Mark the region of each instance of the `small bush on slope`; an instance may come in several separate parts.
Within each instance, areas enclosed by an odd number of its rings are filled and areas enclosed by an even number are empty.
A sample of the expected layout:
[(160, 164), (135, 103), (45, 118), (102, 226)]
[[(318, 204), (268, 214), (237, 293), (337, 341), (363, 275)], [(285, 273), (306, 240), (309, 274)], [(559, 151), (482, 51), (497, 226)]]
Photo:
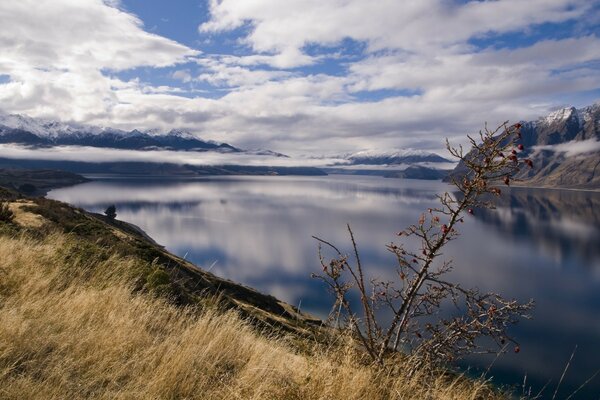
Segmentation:
[(10, 210), (9, 205), (7, 202), (0, 202), (0, 222), (12, 222), (14, 215), (12, 211)]

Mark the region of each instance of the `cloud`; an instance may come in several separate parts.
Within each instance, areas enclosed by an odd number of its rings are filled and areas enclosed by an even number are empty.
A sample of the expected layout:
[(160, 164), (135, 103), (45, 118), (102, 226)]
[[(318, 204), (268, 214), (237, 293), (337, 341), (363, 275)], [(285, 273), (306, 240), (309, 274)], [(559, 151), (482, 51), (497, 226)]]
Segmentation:
[(95, 0), (39, 2), (32, 0), (25, 0), (16, 2), (0, 2), (0, 18), (3, 28), (0, 34), (0, 73), (10, 76), (10, 82), (0, 86), (0, 103), (4, 109), (16, 112), (88, 122), (99, 116), (108, 117), (115, 106), (121, 103), (119, 90), (137, 85), (142, 89), (142, 85), (135, 81), (128, 83), (112, 78), (109, 73), (139, 67), (165, 67), (185, 62), (200, 52), (163, 37), (146, 32), (140, 19), (118, 8), (120, 2)]
[(447, 48), (457, 45), (464, 48), (467, 39), (494, 33), (505, 33), (524, 29), (533, 24), (564, 21), (581, 17), (590, 4), (582, 0), (531, 0), (526, 2), (515, 0), (464, 3), (435, 0), (416, 0), (399, 2), (395, 0), (368, 1), (362, 0), (336, 0), (332, 1), (308, 0), (288, 0), (284, 4), (277, 0), (250, 1), (238, 0), (210, 0), (211, 19), (199, 26), (200, 32), (216, 32), (229, 31), (248, 25), (252, 28), (243, 41), (256, 51), (262, 53), (287, 54), (298, 57), (297, 66), (306, 62), (301, 51), (304, 46), (315, 43), (326, 46), (334, 46), (346, 38), (366, 42), (370, 52), (386, 49), (399, 49), (410, 52), (438, 52), (440, 48)]
[(569, 157), (595, 152), (600, 151), (600, 141), (594, 138), (586, 140), (580, 141), (572, 141), (554, 145), (533, 146), (533, 149), (535, 152), (545, 150), (563, 154), (567, 157)]
[[(292, 76), (292, 73), (285, 71), (254, 69), (239, 65), (235, 65), (240, 58), (227, 57), (223, 59), (219, 58), (206, 58), (197, 60), (197, 63), (205, 69), (205, 72), (199, 75), (195, 80), (207, 82), (214, 86), (218, 86), (235, 87), (239, 88), (247, 86), (254, 86), (283, 79)], [(240, 65), (245, 62), (239, 61)]]
[(174, 79), (179, 80), (185, 83), (188, 83), (192, 81), (192, 77), (190, 71), (188, 70), (175, 70), (170, 76)]
[(0, 158), (39, 160), (84, 162), (94, 163), (127, 162), (172, 163), (170, 164), (205, 166), (226, 165), (290, 167), (297, 166), (322, 166), (347, 161), (337, 158), (321, 158), (317, 159), (307, 158), (301, 159), (297, 158), (277, 157), (247, 153), (192, 152), (183, 151), (155, 150), (142, 151), (78, 146), (58, 146), (47, 148), (37, 148), (8, 144), (0, 144)]
[(203, 137), (247, 148), (268, 148), (290, 154), (354, 152), (363, 149), (414, 148), (443, 151), (443, 138), (462, 140), (464, 134), (478, 130), (486, 120), (491, 126), (506, 120), (534, 119), (571, 99), (587, 99), (600, 89), (600, 40), (595, 25), (597, 1), (553, 0), (466, 2), (440, 0), (398, 1), (339, 0), (325, 1), (228, 0), (210, 1), (208, 20), (197, 28), (200, 51), (147, 31), (140, 19), (127, 11), (120, 1), (82, 0), (58, 0), (51, 2), (20, 1), (0, 3), (0, 47), (0, 84), (0, 106), (4, 111), (126, 129), (185, 128)]
[(23, 0), (16, 2), (1, 2), (0, 7), (0, 14), (3, 26), (0, 41), (3, 50), (0, 56), (0, 65), (17, 69), (21, 66), (28, 68), (38, 68), (46, 70), (70, 70), (99, 69), (120, 70), (142, 66), (169, 66), (183, 61), (199, 52), (166, 38), (144, 31), (142, 20), (115, 7), (100, 0), (61, 0), (50, 2), (41, 2), (33, 0)]

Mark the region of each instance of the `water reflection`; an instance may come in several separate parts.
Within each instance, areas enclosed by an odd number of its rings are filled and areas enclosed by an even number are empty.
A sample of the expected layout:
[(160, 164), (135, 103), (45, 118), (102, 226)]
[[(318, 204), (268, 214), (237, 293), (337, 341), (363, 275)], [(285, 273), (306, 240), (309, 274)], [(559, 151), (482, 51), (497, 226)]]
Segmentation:
[[(50, 196), (99, 213), (112, 203), (117, 205), (118, 218), (138, 225), (170, 250), (205, 267), (211, 266), (214, 273), (257, 288), (321, 316), (328, 312), (330, 303), (319, 283), (308, 277), (317, 268), (316, 245), (310, 235), (317, 235), (348, 248), (345, 224), (350, 223), (354, 229), (366, 267), (381, 278), (392, 277), (394, 260), (385, 249), (385, 244), (396, 238), (395, 233), (418, 218), (419, 213), (436, 202), (435, 194), (448, 189), (445, 184), (434, 182), (341, 176), (337, 177), (281, 177), (209, 178), (198, 180), (141, 181), (105, 179), (51, 192)], [(502, 357), (495, 362), (494, 374), (503, 382), (521, 382), (525, 373), (532, 384), (540, 388), (549, 379), (558, 379), (575, 344), (579, 344), (579, 350), (562, 386), (567, 394), (600, 366), (600, 217), (598, 193), (513, 189), (498, 201), (498, 210), (479, 210), (460, 227), (462, 236), (445, 251), (446, 257), (455, 260), (454, 278), (466, 285), (524, 300), (536, 298), (535, 319), (517, 326), (516, 333), (522, 344), (522, 354)], [(579, 399), (600, 391), (598, 378)], [(478, 358), (470, 361), (485, 367), (492, 359)]]
[(560, 268), (589, 268), (596, 277), (600, 277), (600, 207), (600, 192), (582, 192), (562, 190), (513, 188), (510, 193), (496, 201), (497, 207), (495, 211), (483, 210), (479, 218), (485, 223), (496, 227), (517, 241), (529, 241), (539, 254), (551, 257)]

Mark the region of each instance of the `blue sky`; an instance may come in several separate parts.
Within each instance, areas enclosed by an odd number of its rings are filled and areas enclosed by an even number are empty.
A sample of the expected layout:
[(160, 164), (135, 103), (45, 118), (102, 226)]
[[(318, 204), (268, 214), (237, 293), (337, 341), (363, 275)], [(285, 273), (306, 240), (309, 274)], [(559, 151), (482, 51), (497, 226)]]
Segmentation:
[(126, 0), (57, 0), (52, 2), (7, 1), (0, 4), (0, 42), (4, 50), (0, 56), (0, 109), (5, 112), (122, 128), (159, 129), (184, 128), (206, 139), (229, 142), (241, 147), (268, 148), (289, 153), (306, 154), (406, 148), (441, 150), (445, 136), (458, 140), (487, 122), (493, 124), (508, 120), (533, 119), (566, 105), (584, 106), (600, 100), (600, 2), (587, 0), (535, 0), (463, 1), (441, 0), (328, 0), (196, 0), (192, 1)]

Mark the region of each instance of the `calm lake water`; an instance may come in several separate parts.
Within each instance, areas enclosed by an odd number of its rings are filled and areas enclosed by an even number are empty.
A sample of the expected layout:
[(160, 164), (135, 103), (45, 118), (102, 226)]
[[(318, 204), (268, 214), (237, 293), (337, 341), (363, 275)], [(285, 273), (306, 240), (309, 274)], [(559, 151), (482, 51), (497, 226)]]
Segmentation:
[[(390, 276), (395, 260), (384, 246), (396, 238), (395, 233), (417, 220), (420, 213), (436, 203), (435, 195), (452, 188), (439, 182), (344, 176), (322, 177), (214, 177), (189, 180), (131, 179), (96, 177), (95, 181), (50, 192), (48, 197), (64, 201), (94, 212), (101, 212), (110, 204), (116, 204), (119, 219), (136, 224), (169, 250), (219, 275), (261, 290), (324, 318), (327, 314), (332, 301), (320, 283), (310, 278), (311, 272), (318, 272), (317, 246), (311, 235), (317, 235), (348, 249), (346, 222), (353, 227), (366, 267), (381, 277)], [(600, 193), (553, 190), (513, 189), (500, 198), (497, 210), (480, 210), (460, 226), (462, 236), (448, 246), (444, 253), (456, 263), (453, 278), (468, 287), (478, 287), (483, 291), (493, 291), (525, 301), (533, 297), (537, 303), (533, 320), (520, 322), (512, 331), (521, 344), (521, 353), (503, 355), (495, 361), (491, 372), (496, 382), (521, 385), (525, 375), (535, 394), (548, 382), (544, 398), (551, 398), (567, 361), (577, 345), (577, 351), (556, 398), (562, 398), (571, 393), (600, 368)], [(600, 375), (572, 398), (600, 399)], [(495, 357), (485, 356), (468, 361), (486, 370)]]

